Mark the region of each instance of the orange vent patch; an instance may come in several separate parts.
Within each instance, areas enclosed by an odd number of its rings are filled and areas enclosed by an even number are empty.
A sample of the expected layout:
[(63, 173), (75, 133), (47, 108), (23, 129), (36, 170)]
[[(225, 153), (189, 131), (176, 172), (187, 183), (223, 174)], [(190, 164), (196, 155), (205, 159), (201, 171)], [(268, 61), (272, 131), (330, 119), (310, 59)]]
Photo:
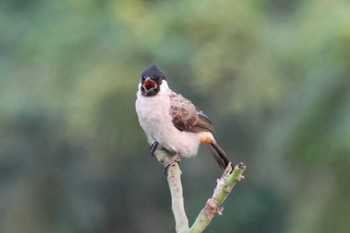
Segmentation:
[(200, 142), (204, 144), (208, 144), (213, 143), (213, 139), (209, 137), (202, 137), (200, 140)]

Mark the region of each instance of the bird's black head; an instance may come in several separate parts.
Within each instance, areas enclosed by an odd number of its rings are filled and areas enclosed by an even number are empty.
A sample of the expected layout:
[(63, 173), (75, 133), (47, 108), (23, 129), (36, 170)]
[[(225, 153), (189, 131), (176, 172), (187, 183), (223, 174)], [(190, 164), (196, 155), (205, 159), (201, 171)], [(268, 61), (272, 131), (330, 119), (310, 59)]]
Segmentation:
[(151, 65), (151, 66), (147, 68), (142, 72), (141, 77), (141, 82), (140, 80), (141, 85), (140, 88), (142, 95), (147, 96), (153, 96), (157, 94), (160, 90), (160, 87), (164, 79), (166, 81), (166, 77), (164, 72), (155, 65)]

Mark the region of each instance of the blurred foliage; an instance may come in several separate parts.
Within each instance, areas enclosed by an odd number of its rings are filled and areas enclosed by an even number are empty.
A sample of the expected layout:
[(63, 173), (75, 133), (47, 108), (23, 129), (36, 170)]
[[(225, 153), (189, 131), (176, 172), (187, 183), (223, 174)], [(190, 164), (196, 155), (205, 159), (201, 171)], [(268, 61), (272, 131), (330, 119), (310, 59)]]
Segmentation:
[[(350, 173), (350, 7), (349, 1), (290, 1), (270, 0), (224, 1), (194, 0), (189, 1), (103, 0), (70, 0), (54, 1), (32, 0), (14, 0), (0, 2), (0, 233), (117, 232), (174, 232), (174, 224), (167, 185), (160, 166), (150, 155), (145, 137), (138, 123), (134, 108), (135, 95), (140, 74), (146, 66), (156, 63), (165, 70), (171, 87), (192, 100), (209, 115), (216, 127), (216, 138), (234, 162), (245, 161), (248, 166), (245, 182), (240, 183), (226, 202), (223, 216), (215, 218), (207, 232), (227, 232), (346, 233), (350, 228), (350, 188), (348, 184)], [(220, 171), (206, 150), (200, 149), (200, 156), (182, 161), (186, 208), (192, 221), (211, 193)]]

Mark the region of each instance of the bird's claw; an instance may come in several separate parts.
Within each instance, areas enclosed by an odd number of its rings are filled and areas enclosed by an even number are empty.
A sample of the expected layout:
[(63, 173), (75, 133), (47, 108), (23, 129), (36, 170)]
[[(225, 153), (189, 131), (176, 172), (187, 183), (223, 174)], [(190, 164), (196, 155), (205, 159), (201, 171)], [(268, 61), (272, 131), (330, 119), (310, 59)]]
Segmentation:
[(164, 168), (164, 174), (167, 175), (167, 172), (170, 165), (176, 162), (179, 163), (181, 160), (181, 158), (179, 154), (177, 153), (171, 157), (168, 161), (163, 164)]

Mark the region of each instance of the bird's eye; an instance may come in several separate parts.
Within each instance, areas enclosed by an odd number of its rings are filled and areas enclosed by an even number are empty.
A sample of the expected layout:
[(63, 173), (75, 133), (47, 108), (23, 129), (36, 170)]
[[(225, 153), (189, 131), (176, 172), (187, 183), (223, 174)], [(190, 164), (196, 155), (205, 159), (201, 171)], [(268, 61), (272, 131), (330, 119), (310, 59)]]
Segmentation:
[(141, 76), (141, 80), (144, 81), (145, 81), (145, 77)]

